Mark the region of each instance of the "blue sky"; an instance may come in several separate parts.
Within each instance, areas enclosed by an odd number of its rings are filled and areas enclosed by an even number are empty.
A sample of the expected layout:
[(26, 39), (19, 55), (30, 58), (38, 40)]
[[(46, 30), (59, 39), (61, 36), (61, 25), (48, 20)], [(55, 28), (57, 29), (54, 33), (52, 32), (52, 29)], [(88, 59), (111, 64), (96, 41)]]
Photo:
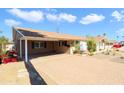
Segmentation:
[[(88, 35), (92, 36), (101, 35), (104, 33), (106, 33), (108, 38), (112, 39), (121, 40), (123, 40), (122, 36), (124, 36), (124, 9), (114, 8), (72, 8), (57, 8), (52, 9), (42, 8), (29, 8), (13, 9), (1, 8), (0, 11), (0, 30), (4, 31), (2, 32), (4, 33), (0, 33), (2, 35), (4, 35), (11, 39), (12, 39), (12, 26), (16, 26), (30, 28), (56, 32), (59, 31), (60, 33), (64, 33), (69, 34), (80, 36), (84, 36)], [(119, 38), (117, 39), (117, 36), (119, 36)]]

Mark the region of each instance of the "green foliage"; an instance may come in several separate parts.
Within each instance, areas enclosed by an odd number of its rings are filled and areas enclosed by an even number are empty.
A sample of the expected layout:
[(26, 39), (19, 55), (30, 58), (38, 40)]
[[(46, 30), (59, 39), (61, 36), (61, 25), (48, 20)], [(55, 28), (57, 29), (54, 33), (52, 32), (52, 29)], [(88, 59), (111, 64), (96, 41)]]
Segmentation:
[(0, 55), (6, 54), (7, 51), (5, 50), (1, 50)]
[(1, 36), (0, 39), (0, 54), (4, 54), (5, 52), (5, 46), (8, 42), (9, 43), (8, 37), (7, 39), (5, 36)]
[(8, 38), (4, 37), (6, 36), (1, 36), (0, 39), (0, 44), (7, 44), (9, 42)]
[(81, 42), (78, 41), (74, 42), (74, 45), (75, 49), (74, 53), (80, 53), (80, 43)]
[(92, 38), (91, 38), (87, 40), (87, 48), (90, 53), (92, 53), (96, 51), (96, 43), (94, 39)]

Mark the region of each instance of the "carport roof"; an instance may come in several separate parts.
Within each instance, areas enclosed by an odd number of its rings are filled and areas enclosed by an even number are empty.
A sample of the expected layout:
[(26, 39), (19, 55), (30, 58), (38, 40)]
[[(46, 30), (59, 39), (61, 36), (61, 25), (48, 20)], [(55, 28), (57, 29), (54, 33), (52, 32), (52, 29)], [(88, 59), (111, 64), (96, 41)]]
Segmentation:
[(57, 40), (86, 40), (85, 37), (75, 36), (61, 33), (54, 32), (50, 32), (41, 30), (34, 30), (36, 29), (27, 28), (15, 27), (17, 28), (13, 28), (17, 30), (24, 35), (24, 37), (30, 40), (52, 40), (56, 41)]

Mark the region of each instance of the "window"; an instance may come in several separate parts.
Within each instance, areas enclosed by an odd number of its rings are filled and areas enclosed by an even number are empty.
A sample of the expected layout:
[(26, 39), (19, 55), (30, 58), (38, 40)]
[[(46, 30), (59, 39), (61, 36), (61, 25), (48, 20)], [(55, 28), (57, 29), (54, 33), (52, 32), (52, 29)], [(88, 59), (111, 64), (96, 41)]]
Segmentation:
[(62, 46), (67, 46), (67, 41), (62, 41)]
[(59, 46), (61, 46), (61, 41), (59, 41)]
[(68, 48), (69, 44), (68, 46), (67, 41), (60, 41), (58, 42), (57, 42), (59, 47), (63, 46), (67, 46)]
[(33, 41), (32, 44), (32, 48), (38, 49), (39, 48), (46, 48), (46, 42), (40, 41)]
[(40, 42), (35, 42), (34, 47), (35, 48), (40, 48)]

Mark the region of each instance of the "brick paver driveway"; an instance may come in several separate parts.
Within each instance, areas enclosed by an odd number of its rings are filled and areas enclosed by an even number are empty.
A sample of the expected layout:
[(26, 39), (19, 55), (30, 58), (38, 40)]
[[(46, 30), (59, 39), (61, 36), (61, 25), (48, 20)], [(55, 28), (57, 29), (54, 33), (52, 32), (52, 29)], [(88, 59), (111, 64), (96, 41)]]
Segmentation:
[(55, 55), (42, 57), (38, 57), (33, 59), (31, 59), (31, 62), (39, 74), (40, 74), (47, 84), (124, 84), (124, 65), (123, 63), (113, 62), (106, 57), (110, 57), (108, 56), (103, 56), (106, 58), (102, 58), (100, 55), (100, 58), (96, 56), (82, 56), (76, 55), (58, 54), (60, 55)]

